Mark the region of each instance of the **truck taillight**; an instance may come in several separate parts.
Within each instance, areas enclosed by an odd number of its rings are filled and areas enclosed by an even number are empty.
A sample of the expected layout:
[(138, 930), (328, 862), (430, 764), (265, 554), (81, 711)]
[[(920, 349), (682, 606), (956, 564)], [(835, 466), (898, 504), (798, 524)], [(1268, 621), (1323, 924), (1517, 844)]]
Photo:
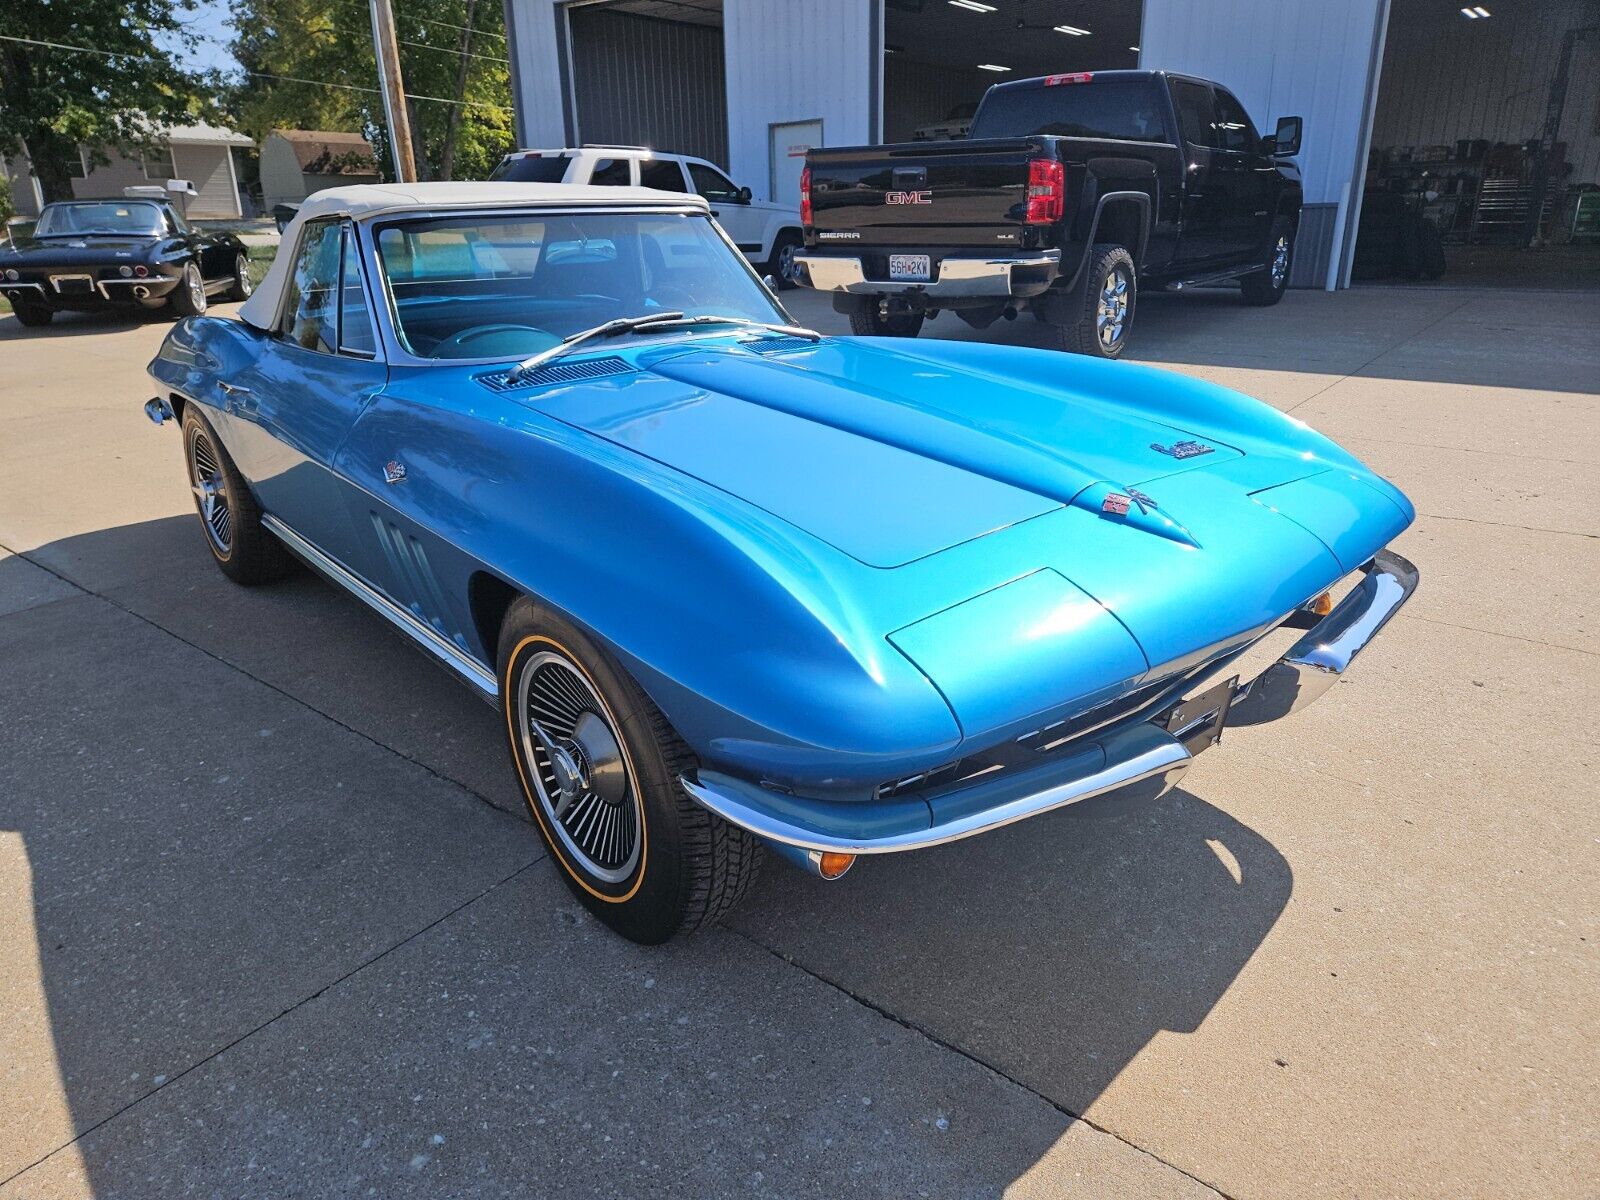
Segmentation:
[(799, 207), (801, 224), (808, 226), (813, 225), (813, 214), (811, 198), (811, 174), (809, 166), (805, 166), (802, 170), (800, 177), (800, 200)]
[(1029, 163), (1029, 171), (1025, 221), (1030, 224), (1051, 224), (1063, 219), (1065, 205), (1065, 185), (1063, 164), (1059, 161), (1047, 159), (1031, 159)]

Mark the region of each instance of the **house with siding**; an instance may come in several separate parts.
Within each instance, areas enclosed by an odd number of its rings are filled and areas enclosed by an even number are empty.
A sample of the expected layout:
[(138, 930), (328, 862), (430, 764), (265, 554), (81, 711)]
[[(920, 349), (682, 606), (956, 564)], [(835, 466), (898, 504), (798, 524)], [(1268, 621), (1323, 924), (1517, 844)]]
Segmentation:
[(263, 141), (260, 162), (260, 176), (264, 206), (269, 213), (278, 204), (297, 204), (313, 193), (334, 186), (377, 183), (381, 177), (378, 161), (370, 143), (359, 133), (300, 130), (272, 130)]
[[(177, 199), (188, 217), (202, 219), (238, 218), (243, 214), (233, 154), (255, 145), (248, 136), (207, 124), (165, 128), (159, 133), (153, 149), (127, 154), (108, 148), (103, 151), (104, 163), (98, 163), (90, 147), (78, 146), (76, 160), (67, 163), (74, 199), (120, 198), (129, 186), (164, 186), (170, 178), (190, 181), (195, 194)], [(3, 160), (18, 214), (35, 217), (43, 203), (42, 191), (30, 160), (22, 153)]]

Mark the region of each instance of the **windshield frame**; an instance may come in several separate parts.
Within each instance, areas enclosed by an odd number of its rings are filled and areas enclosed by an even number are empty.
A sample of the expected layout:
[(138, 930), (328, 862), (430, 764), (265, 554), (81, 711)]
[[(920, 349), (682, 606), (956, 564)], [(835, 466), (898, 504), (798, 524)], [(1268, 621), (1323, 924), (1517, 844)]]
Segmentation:
[[(616, 215), (684, 215), (702, 218), (773, 306), (783, 323), (796, 324), (795, 320), (738, 247), (702, 204), (661, 202), (638, 204), (619, 203), (600, 205), (515, 205), (499, 208), (420, 209), (384, 213), (356, 222), (363, 263), (370, 278), (378, 281), (373, 308), (389, 365), (441, 369), (516, 364), (527, 355), (504, 354), (480, 358), (430, 358), (413, 353), (399, 334), (400, 326), (394, 293), (377, 242), (382, 229), (418, 221), (456, 219), (470, 217), (483, 219), (556, 216)], [(674, 329), (639, 335), (636, 342), (722, 337), (745, 332), (734, 326), (708, 326), (699, 328)], [(615, 353), (615, 344), (599, 341), (593, 351)], [(575, 357), (590, 351), (575, 350)]]
[(157, 228), (153, 231), (79, 230), (39, 233), (36, 224), (33, 236), (37, 238), (79, 237), (92, 236), (135, 238), (165, 237), (173, 235), (165, 207), (160, 201), (143, 198), (81, 198), (51, 202), (40, 212), (40, 221), (51, 209), (107, 205), (129, 207), (136, 205), (155, 210)]

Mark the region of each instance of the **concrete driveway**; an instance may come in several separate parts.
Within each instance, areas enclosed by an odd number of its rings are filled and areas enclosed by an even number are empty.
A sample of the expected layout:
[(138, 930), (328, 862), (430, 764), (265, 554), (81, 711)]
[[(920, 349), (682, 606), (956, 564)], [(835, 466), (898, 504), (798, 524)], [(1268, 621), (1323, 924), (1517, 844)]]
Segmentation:
[[(1251, 391), (1339, 439), (1412, 494), (1421, 516), (1399, 545), (1425, 576), (1416, 599), (1332, 696), (1289, 722), (1233, 733), (1167, 798), (1143, 812), (1069, 811), (922, 855), (869, 863), (830, 887), (776, 865), (730, 925), (663, 949), (641, 950), (606, 934), (570, 899), (521, 814), (494, 714), (353, 602), (308, 576), (254, 592), (230, 586), (210, 564), (182, 477), (178, 438), (139, 413), (163, 324), (69, 317), (38, 333), (0, 324), (0, 1197), (351, 1196), (1571, 1196), (1600, 1194), (1600, 838), (1595, 777), (1600, 686), (1600, 296), (1394, 289), (1291, 295), (1277, 310), (1246, 310), (1228, 293), (1149, 298), (1141, 310), (1136, 357)], [(1041, 339), (1032, 321), (975, 334), (946, 316), (923, 335)], [(798, 318), (842, 330), (824, 300), (791, 292)]]

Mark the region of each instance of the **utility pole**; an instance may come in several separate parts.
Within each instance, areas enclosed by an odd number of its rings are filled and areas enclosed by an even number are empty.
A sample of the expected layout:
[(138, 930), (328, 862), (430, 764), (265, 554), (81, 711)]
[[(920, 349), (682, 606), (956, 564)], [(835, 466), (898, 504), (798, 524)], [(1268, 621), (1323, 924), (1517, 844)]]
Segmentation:
[(414, 160), (408, 107), (405, 98), (392, 10), (390, 0), (369, 0), (380, 87), (382, 93), (392, 156), (397, 182), (414, 182), (417, 178)]

